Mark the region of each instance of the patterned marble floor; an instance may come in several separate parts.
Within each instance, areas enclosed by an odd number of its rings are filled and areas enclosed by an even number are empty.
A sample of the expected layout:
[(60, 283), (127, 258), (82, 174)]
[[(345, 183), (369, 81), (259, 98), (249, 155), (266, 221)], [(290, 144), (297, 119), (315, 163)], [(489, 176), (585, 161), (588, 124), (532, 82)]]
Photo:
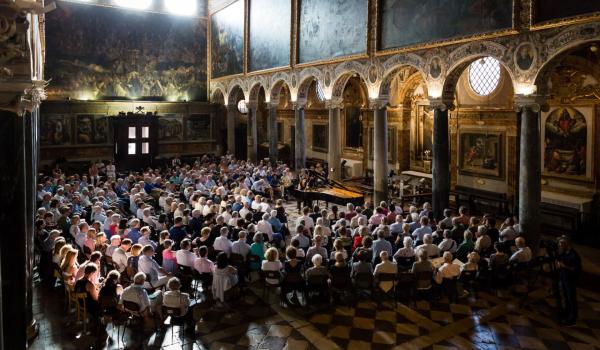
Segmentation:
[[(370, 299), (359, 300), (348, 305), (327, 306), (281, 307), (278, 296), (272, 294), (265, 299), (259, 284), (255, 284), (239, 302), (235, 303), (227, 310), (216, 309), (209, 303), (203, 304), (202, 321), (197, 323), (194, 332), (189, 327), (183, 337), (178, 326), (170, 327), (160, 334), (150, 332), (136, 337), (128, 328), (121, 340), (111, 326), (107, 326), (108, 337), (98, 337), (92, 334), (80, 336), (81, 327), (74, 324), (73, 315), (67, 317), (61, 294), (55, 291), (49, 291), (36, 286), (34, 300), (34, 314), (40, 325), (40, 336), (31, 343), (33, 349), (270, 349), (483, 349), (579, 350), (600, 349), (600, 293), (579, 289), (580, 318), (576, 327), (565, 328), (556, 323), (555, 304), (549, 284), (541, 278), (525, 299), (522, 288), (515, 288), (498, 294), (485, 288), (477, 288), (477, 295), (462, 299), (453, 305), (445, 299), (413, 301), (407, 304), (384, 302), (380, 304)], [(291, 222), (295, 222), (297, 214), (291, 203), (288, 207)]]
[(228, 310), (216, 310), (209, 304), (205, 304), (202, 321), (198, 322), (194, 332), (188, 327), (183, 338), (177, 325), (161, 333), (147, 333), (135, 337), (128, 328), (122, 340), (118, 339), (116, 331), (107, 325), (108, 340), (90, 335), (79, 336), (82, 328), (74, 324), (73, 316), (67, 316), (59, 293), (36, 288), (34, 308), (35, 317), (40, 323), (40, 335), (32, 344), (33, 349), (241, 349), (574, 349), (600, 349), (600, 294), (580, 289), (579, 296), (581, 314), (577, 327), (563, 328), (556, 323), (554, 313), (554, 301), (545, 284), (533, 290), (521, 306), (522, 294), (506, 293), (501, 298), (489, 292), (477, 292), (477, 298), (470, 297), (453, 304), (443, 298), (435, 301), (420, 300), (406, 305), (399, 303), (395, 305), (387, 301), (380, 304), (366, 298), (350, 305), (324, 306), (311, 305), (301, 308), (281, 307), (278, 296), (272, 294), (264, 299), (260, 285), (255, 285), (243, 298)]

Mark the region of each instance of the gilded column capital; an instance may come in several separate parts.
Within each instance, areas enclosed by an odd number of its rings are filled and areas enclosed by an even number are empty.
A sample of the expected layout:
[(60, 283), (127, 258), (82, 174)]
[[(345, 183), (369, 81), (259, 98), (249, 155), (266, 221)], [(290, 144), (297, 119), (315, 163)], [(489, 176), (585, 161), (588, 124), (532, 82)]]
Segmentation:
[(306, 107), (307, 101), (306, 99), (300, 99), (296, 101), (292, 101), (292, 105), (294, 110), (303, 109)]
[(388, 100), (386, 99), (369, 99), (369, 108), (375, 110), (382, 109), (386, 108), (388, 104)]
[(454, 106), (453, 102), (442, 98), (429, 98), (429, 108), (433, 110), (437, 109), (443, 111), (449, 110), (453, 110)]
[(524, 95), (516, 94), (514, 100), (514, 111), (519, 112), (526, 108), (536, 113), (537, 113), (544, 109), (546, 104), (545, 96), (535, 95)]
[(341, 109), (344, 107), (343, 103), (343, 99), (339, 98), (333, 98), (329, 100), (326, 100), (325, 102), (326, 108), (329, 109)]

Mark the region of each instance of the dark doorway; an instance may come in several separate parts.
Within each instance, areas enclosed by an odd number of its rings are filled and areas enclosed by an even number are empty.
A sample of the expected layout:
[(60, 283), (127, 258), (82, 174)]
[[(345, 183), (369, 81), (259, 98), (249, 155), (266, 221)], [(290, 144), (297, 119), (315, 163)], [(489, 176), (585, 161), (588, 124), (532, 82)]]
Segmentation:
[(156, 142), (157, 138), (156, 116), (128, 116), (126, 117), (116, 117), (112, 118), (113, 122), (114, 138), (115, 142), (114, 155), (117, 169), (132, 170), (136, 171), (153, 165), (154, 157), (157, 151), (157, 146)]
[(246, 160), (247, 158), (247, 147), (248, 149), (247, 142), (248, 138), (247, 131), (247, 124), (240, 124), (236, 126), (235, 133), (235, 156), (237, 159)]

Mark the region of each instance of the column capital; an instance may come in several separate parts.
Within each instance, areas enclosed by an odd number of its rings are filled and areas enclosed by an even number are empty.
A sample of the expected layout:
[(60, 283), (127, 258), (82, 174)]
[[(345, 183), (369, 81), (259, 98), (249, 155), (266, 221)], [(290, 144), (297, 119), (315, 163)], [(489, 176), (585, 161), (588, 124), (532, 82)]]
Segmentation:
[(22, 116), (27, 112), (31, 112), (40, 106), (40, 105), (46, 98), (45, 87), (49, 84), (43, 80), (34, 80), (29, 87), (26, 88), (12, 100), (12, 102), (0, 108), (0, 109), (9, 111), (15, 113), (20, 116)]
[(279, 105), (280, 101), (278, 100), (274, 100), (276, 101), (271, 101), (267, 103), (267, 107), (270, 109), (277, 109)]
[(329, 100), (324, 101), (327, 109), (341, 109), (344, 107), (343, 103), (343, 99), (339, 98), (333, 98)]
[(434, 110), (438, 109), (442, 111), (450, 110), (454, 110), (454, 106), (453, 102), (442, 98), (429, 98), (429, 108)]
[(300, 99), (296, 101), (292, 101), (292, 105), (294, 110), (303, 109), (306, 107), (307, 101), (306, 99)]
[(387, 107), (388, 101), (387, 99), (369, 99), (369, 108), (374, 110), (383, 109)]
[(256, 102), (249, 102), (246, 104), (248, 109), (250, 110), (254, 110), (255, 111), (258, 107), (258, 103)]
[(546, 100), (544, 96), (538, 95), (524, 95), (516, 94), (514, 100), (514, 111), (519, 112), (525, 108), (529, 109), (536, 113), (537, 113), (544, 109), (546, 104)]

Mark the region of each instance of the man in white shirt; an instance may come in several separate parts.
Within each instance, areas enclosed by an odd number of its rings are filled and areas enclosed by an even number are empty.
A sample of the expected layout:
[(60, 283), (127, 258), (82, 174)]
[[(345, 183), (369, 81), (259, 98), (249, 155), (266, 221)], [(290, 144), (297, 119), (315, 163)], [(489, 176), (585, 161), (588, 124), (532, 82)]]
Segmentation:
[(237, 234), (239, 239), (235, 242), (233, 242), (231, 249), (231, 253), (238, 254), (242, 256), (243, 256), (245, 260), (250, 251), (250, 246), (246, 243), (246, 239), (247, 235), (246, 231), (241, 231)]
[(83, 222), (79, 224), (79, 232), (77, 232), (74, 238), (76, 243), (83, 251), (83, 247), (87, 239), (87, 234), (89, 230), (89, 225), (85, 222)]
[(171, 274), (167, 272), (153, 259), (154, 251), (152, 247), (148, 245), (142, 249), (142, 254), (139, 259), (138, 264), (138, 270), (149, 276), (150, 280), (145, 282), (144, 285), (145, 288), (149, 289), (161, 287), (166, 284), (171, 275)]
[(416, 247), (417, 254), (418, 256), (418, 250), (425, 249), (427, 252), (429, 258), (434, 258), (439, 256), (440, 252), (439, 247), (434, 244), (433, 243), (433, 238), (431, 234), (425, 234), (423, 238), (423, 244)]
[(229, 256), (231, 252), (232, 248), (232, 242), (228, 239), (228, 235), (229, 231), (227, 227), (222, 227), (220, 230), (220, 236), (216, 238), (214, 244), (213, 242), (213, 247), (216, 251), (220, 251), (224, 252)]
[(273, 230), (271, 225), (269, 221), (270, 217), (270, 214), (266, 213), (262, 215), (262, 220), (259, 221), (256, 226), (257, 231), (267, 235), (268, 236), (268, 240), (270, 243), (273, 239)]
[(245, 218), (248, 213), (251, 213), (251, 211), (247, 202), (244, 202), (243, 207), (239, 212), (241, 218)]
[[(398, 271), (396, 263), (389, 261), (389, 253), (386, 251), (382, 251), (379, 255), (382, 263), (377, 264), (374, 270), (373, 274), (376, 281), (379, 274), (397, 274)], [(387, 292), (393, 287), (394, 283), (393, 281), (384, 281), (382, 282), (378, 282), (378, 286), (385, 292)]]
[(460, 274), (460, 266), (452, 263), (453, 259), (453, 255), (449, 252), (445, 252), (443, 256), (444, 260), (444, 264), (438, 268), (438, 272), (436, 274), (435, 279), (438, 284), (442, 283), (444, 278), (452, 279), (458, 277)]
[(517, 237), (515, 242), (517, 249), (512, 255), (509, 259), (509, 262), (525, 263), (529, 262), (532, 258), (532, 252), (530, 248), (526, 246), (525, 238), (521, 237)]
[(191, 241), (187, 238), (182, 240), (180, 244), (180, 249), (176, 253), (177, 264), (182, 266), (193, 267), (196, 259), (196, 255), (190, 251), (191, 245)]
[(304, 227), (308, 229), (312, 232), (314, 228), (314, 223), (313, 219), (309, 216), (310, 208), (308, 207), (304, 207), (302, 211), (303, 215), (299, 217), (298, 218), (296, 222), (297, 226), (301, 225), (302, 222), (304, 222)]
[(128, 287), (124, 289), (119, 301), (119, 305), (123, 305), (124, 300), (139, 305), (140, 314), (150, 321), (151, 321), (152, 313), (157, 311), (158, 306), (162, 303), (162, 293), (159, 291), (154, 293), (152, 298), (149, 297), (146, 290), (144, 289), (144, 285), (147, 284), (146, 279), (146, 275), (142, 272), (138, 272), (133, 279), (134, 283)]

